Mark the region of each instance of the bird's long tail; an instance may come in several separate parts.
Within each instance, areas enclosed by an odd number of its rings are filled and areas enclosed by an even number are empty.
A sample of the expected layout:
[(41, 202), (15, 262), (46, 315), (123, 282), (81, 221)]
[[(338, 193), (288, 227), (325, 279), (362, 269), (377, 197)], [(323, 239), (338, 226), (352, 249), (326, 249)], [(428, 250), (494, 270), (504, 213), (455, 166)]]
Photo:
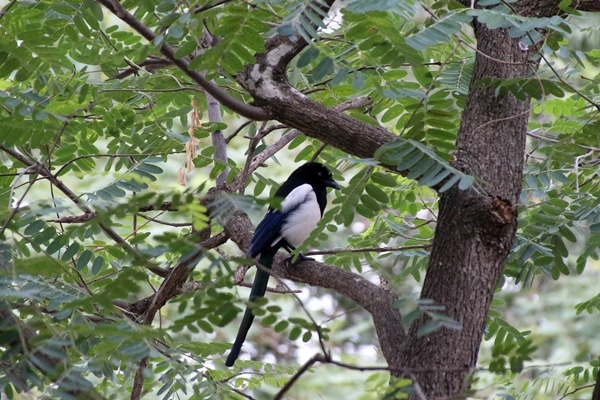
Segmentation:
[[(240, 326), (235, 340), (225, 363), (225, 366), (232, 367), (238, 357), (249, 330), (253, 322), (255, 316), (252, 311), (248, 306), (246, 309)], [(262, 268), (257, 268), (257, 270), (249, 298), (249, 302), (254, 302), (259, 298), (264, 297), (267, 287), (270, 273)], [(270, 270), (272, 265), (274, 256), (276, 252), (266, 251), (259, 257), (259, 263), (264, 267)]]

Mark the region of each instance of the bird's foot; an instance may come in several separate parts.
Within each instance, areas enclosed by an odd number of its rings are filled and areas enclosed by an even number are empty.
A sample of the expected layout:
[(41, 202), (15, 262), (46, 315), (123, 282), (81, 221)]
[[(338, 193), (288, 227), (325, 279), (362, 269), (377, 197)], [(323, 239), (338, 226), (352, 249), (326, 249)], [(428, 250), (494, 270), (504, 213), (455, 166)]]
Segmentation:
[(308, 257), (301, 253), (297, 253), (299, 254), (289, 257), (286, 261), (288, 265), (293, 266), (304, 261), (314, 261), (314, 259), (310, 257)]

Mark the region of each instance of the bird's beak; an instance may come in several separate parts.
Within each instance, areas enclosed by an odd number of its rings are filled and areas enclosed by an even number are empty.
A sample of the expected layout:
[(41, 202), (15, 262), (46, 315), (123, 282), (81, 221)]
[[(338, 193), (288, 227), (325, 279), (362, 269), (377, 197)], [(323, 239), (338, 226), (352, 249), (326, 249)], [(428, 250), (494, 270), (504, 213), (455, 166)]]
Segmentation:
[(329, 179), (324, 182), (326, 186), (339, 190), (340, 188), (340, 187), (336, 181), (332, 178), (330, 179)]

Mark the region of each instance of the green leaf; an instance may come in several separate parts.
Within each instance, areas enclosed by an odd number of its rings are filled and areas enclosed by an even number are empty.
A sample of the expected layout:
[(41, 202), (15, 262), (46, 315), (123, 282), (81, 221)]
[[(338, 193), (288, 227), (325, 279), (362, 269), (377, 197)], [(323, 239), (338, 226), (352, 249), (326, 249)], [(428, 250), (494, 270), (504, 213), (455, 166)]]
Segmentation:
[(204, 320), (201, 319), (196, 321), (197, 325), (204, 331), (208, 333), (212, 333), (214, 332), (214, 328), (213, 325), (208, 322)]
[(310, 331), (306, 331), (302, 336), (302, 341), (306, 343), (307, 342), (312, 338), (312, 332)]
[(420, 338), (426, 336), (439, 330), (442, 326), (438, 321), (431, 319), (425, 322), (417, 331), (417, 337)]
[(265, 326), (270, 326), (277, 322), (278, 317), (274, 314), (269, 314), (261, 320), (261, 324)]
[(175, 58), (183, 58), (195, 51), (198, 46), (197, 42), (194, 40), (188, 40), (183, 42), (180, 46), (175, 52)]
[(306, 66), (316, 59), (319, 55), (319, 49), (313, 45), (309, 46), (303, 51), (298, 59), (297, 63), (296, 63), (299, 68), (305, 67)]
[(364, 194), (360, 197), (362, 204), (363, 204), (372, 211), (374, 212), (378, 212), (380, 210), (380, 206), (378, 202), (376, 201), (370, 196)]
[(469, 188), (473, 185), (474, 181), (474, 178), (470, 176), (464, 176), (460, 178), (459, 186), (458, 186), (460, 190), (465, 190)]
[(423, 50), (438, 43), (447, 42), (450, 36), (458, 33), (462, 28), (462, 24), (467, 24), (471, 22), (472, 18), (471, 16), (461, 12), (450, 13), (425, 29), (420, 31), (416, 34), (406, 38), (406, 43), (417, 50)]
[(364, 187), (368, 194), (376, 200), (384, 204), (388, 204), (389, 202), (389, 198), (385, 192), (377, 186), (372, 184), (368, 184)]
[(334, 66), (333, 61), (330, 57), (325, 57), (320, 61), (318, 65), (314, 68), (312, 78), (314, 82), (320, 81), (329, 75), (333, 73)]
[(279, 333), (280, 332), (284, 331), (289, 325), (288, 321), (284, 320), (281, 320), (273, 327), (274, 331)]
[(40, 232), (44, 229), (46, 225), (44, 221), (40, 220), (35, 220), (25, 228), (24, 233), (26, 235), (30, 236), (34, 235), (39, 232)]
[[(402, 161), (396, 166), (397, 170), (402, 171), (408, 170), (424, 158), (425, 154), (417, 149), (402, 157)], [(425, 157), (425, 161), (430, 165), (433, 164), (431, 160)]]
[(393, 11), (398, 9), (399, 5), (398, 1), (390, 0), (372, 0), (368, 1), (358, 0), (350, 0), (346, 6), (348, 10), (354, 13), (361, 14), (373, 11)]
[(96, 257), (92, 265), (91, 271), (90, 271), (92, 275), (98, 275), (105, 264), (105, 263), (104, 259), (101, 257)]
[(89, 250), (84, 250), (86, 251), (82, 252), (78, 259), (76, 264), (76, 268), (81, 271), (85, 268), (86, 268), (91, 259), (93, 255), (93, 253)]
[(374, 182), (380, 185), (389, 187), (393, 187), (397, 186), (397, 181), (392, 175), (388, 173), (375, 172), (370, 175), (370, 179)]
[(294, 341), (299, 338), (302, 331), (300, 327), (296, 326), (294, 326), (290, 331), (290, 333), (288, 337), (290, 341)]
[(68, 269), (64, 263), (52, 257), (44, 256), (37, 257), (33, 257), (22, 260), (17, 258), (15, 261), (15, 269), (21, 274), (29, 274), (33, 276), (49, 277), (52, 278), (58, 276)]
[(51, 255), (55, 253), (68, 243), (68, 239), (69, 238), (64, 235), (60, 235), (50, 243), (46, 249), (47, 255)]
[(79, 250), (80, 246), (78, 242), (73, 242), (65, 251), (62, 256), (61, 258), (63, 261), (67, 261), (76, 255)]
[(445, 182), (439, 190), (440, 193), (442, 193), (453, 187), (461, 178), (460, 176), (456, 175), (453, 176)]

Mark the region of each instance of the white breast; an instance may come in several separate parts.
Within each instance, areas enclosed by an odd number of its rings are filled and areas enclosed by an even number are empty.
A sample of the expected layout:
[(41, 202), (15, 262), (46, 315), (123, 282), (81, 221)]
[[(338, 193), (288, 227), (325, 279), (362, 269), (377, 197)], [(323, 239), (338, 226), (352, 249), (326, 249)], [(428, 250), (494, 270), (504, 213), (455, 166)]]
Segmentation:
[(290, 212), (281, 230), (281, 236), (292, 246), (297, 247), (301, 245), (315, 228), (321, 217), (320, 209), (314, 192), (312, 188), (309, 184), (304, 184), (293, 190), (284, 200), (281, 205), (282, 212)]

